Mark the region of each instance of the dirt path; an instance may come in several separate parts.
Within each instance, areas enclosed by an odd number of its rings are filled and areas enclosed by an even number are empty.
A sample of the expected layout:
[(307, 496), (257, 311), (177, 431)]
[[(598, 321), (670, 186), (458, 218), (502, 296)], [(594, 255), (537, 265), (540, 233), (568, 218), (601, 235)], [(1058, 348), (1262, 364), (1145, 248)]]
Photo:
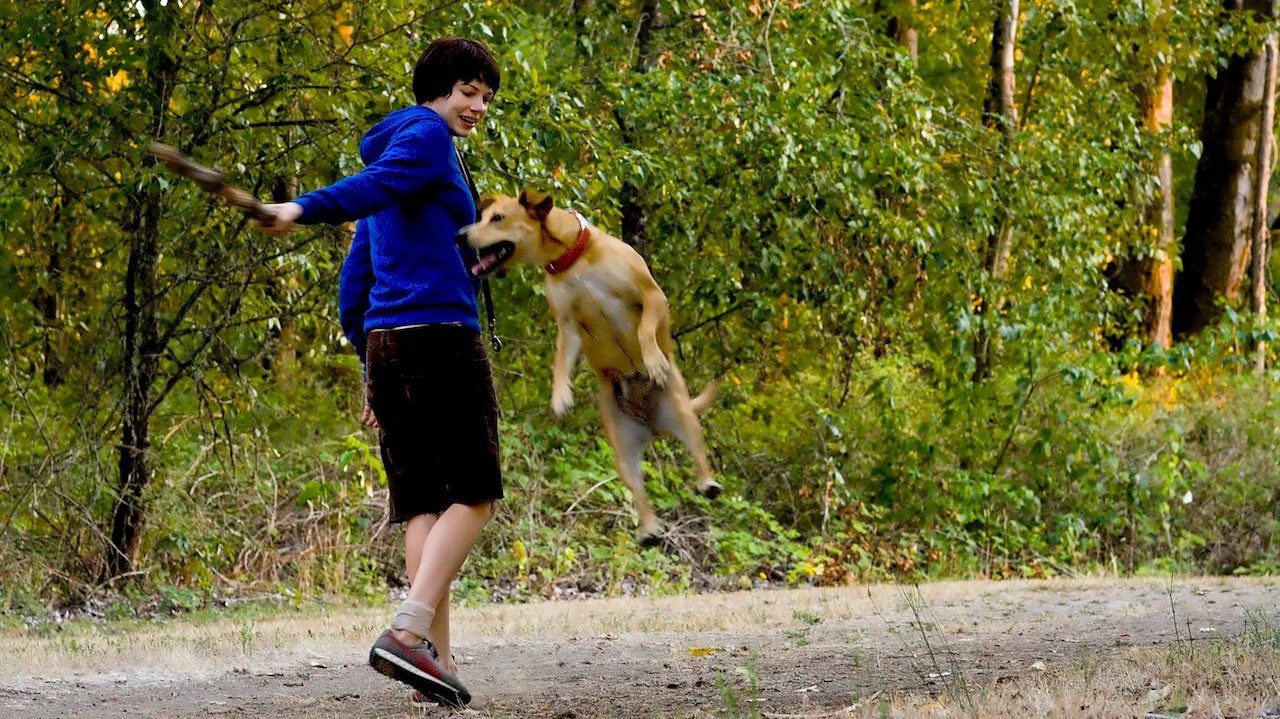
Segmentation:
[[(1280, 584), (1274, 580), (1155, 579), (1122, 581), (982, 582), (933, 584), (916, 589), (888, 586), (762, 591), (683, 598), (599, 600), (457, 610), (459, 672), (478, 699), (464, 715), (500, 717), (654, 717), (738, 714), (818, 714), (900, 691), (925, 695), (1014, 681), (1131, 647), (1169, 644), (1185, 638), (1229, 638), (1247, 630), (1261, 616), (1275, 619), (1280, 605)], [(455, 712), (411, 708), (406, 690), (370, 670), (365, 663), (368, 645), (390, 608), (315, 616), (315, 611), (251, 624), (197, 629), (172, 621), (147, 636), (9, 637), (0, 642), (0, 716), (61, 717), (450, 717)]]

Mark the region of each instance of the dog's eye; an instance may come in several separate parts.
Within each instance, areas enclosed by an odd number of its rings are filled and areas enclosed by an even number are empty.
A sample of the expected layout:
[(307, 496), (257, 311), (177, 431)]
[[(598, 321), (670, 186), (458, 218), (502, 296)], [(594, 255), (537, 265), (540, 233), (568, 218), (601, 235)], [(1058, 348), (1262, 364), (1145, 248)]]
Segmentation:
[(500, 222), (504, 219), (504, 215), (496, 213), (490, 217), (490, 222), (495, 224)]

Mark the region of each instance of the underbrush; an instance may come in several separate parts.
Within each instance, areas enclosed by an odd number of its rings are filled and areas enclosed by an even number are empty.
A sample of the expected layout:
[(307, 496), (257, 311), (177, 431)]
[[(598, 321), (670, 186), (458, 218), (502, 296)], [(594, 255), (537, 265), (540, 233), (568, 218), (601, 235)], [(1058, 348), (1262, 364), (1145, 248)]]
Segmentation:
[[(1278, 570), (1280, 481), (1275, 376), (1255, 374), (1225, 352), (1205, 347), (1162, 353), (1139, 350), (1055, 360), (1024, 358), (976, 389), (956, 382), (918, 357), (863, 357), (838, 393), (825, 375), (780, 372), (755, 377), (739, 369), (726, 377), (720, 402), (702, 421), (725, 494), (710, 503), (696, 494), (688, 454), (675, 442), (659, 441), (644, 464), (650, 496), (667, 529), (662, 547), (638, 548), (630, 494), (617, 477), (593, 408), (579, 407), (564, 422), (552, 419), (542, 394), (524, 386), (504, 391), (502, 429), (506, 496), (457, 584), (458, 597), (473, 602), (705, 591), (783, 584), (837, 584), (894, 578), (1031, 577), (1094, 571), (1267, 574)], [(385, 486), (374, 433), (358, 425), (359, 366), (352, 358), (305, 358), (292, 376), (237, 393), (231, 383), (218, 389), (233, 399), (215, 407), (198, 394), (175, 395), (153, 422), (156, 462), (140, 568), (136, 574), (104, 585), (99, 579), (115, 481), (113, 439), (100, 436), (96, 450), (41, 454), (29, 440), (35, 433), (74, 435), (76, 422), (17, 418), (8, 435), (0, 502), (0, 614), (36, 613), (59, 607), (113, 606), (112, 612), (178, 613), (245, 597), (265, 596), (287, 601), (326, 595), (377, 597), (404, 588), (401, 537), (386, 519)]]

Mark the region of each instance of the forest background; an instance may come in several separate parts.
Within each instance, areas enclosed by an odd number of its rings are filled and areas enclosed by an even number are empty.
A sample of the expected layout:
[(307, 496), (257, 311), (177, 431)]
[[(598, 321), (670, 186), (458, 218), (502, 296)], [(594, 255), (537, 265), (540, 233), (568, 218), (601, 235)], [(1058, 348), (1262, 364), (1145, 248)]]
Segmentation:
[(549, 410), (553, 333), (537, 269), (525, 268), (493, 284), (503, 352), (494, 355), (508, 496), (456, 587), (470, 601), (879, 580), (1143, 572), (1274, 573), (1280, 560), (1280, 430), (1269, 244), (1276, 28), (1274, 0), (741, 1), (384, 2), (220, 0), (28, 2), (0, 13), (0, 233), (0, 614), (89, 604), (177, 611), (239, 596), (382, 595), (404, 583), (398, 536), (388, 524), (375, 434), (359, 425), (361, 368), (337, 326), (337, 274), (352, 228), (309, 228), (280, 243), (254, 231), (241, 216), (156, 165), (144, 151), (153, 139), (176, 145), (266, 199), (286, 199), (359, 170), (358, 136), (385, 113), (409, 103), (412, 64), (430, 39), (452, 33), (484, 40), (499, 56), (504, 82), (482, 130), (460, 143), (484, 193), (541, 187), (642, 251), (671, 302), (678, 359), (692, 387), (721, 380), (721, 398), (703, 422), (725, 493), (712, 503), (697, 497), (684, 449), (660, 442), (646, 466), (651, 495), (669, 530), (662, 547), (642, 550), (592, 404), (589, 371), (576, 374), (577, 408), (561, 422)]

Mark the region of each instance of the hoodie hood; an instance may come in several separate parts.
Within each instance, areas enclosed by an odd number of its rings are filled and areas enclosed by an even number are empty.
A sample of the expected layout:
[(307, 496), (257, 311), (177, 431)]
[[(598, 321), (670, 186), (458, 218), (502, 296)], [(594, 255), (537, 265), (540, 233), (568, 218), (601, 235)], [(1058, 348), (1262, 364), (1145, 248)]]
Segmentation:
[(401, 129), (408, 125), (424, 121), (445, 122), (435, 111), (420, 105), (415, 105), (394, 111), (364, 134), (359, 145), (361, 157), (366, 166), (372, 164), (380, 158), (391, 138)]

